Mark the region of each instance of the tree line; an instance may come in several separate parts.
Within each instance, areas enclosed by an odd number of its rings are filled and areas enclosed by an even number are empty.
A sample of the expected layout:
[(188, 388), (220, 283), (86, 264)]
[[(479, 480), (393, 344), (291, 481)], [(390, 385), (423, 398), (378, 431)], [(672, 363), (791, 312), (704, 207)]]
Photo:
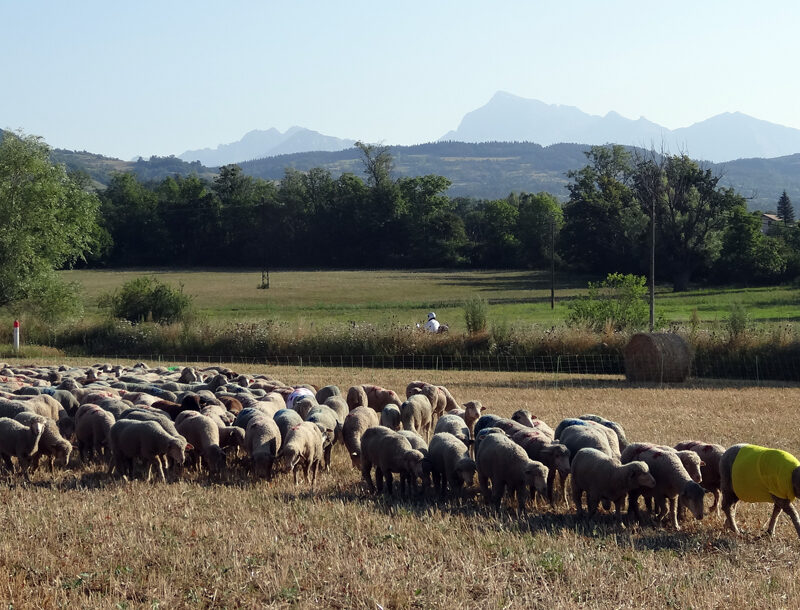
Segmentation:
[(394, 178), (389, 149), (360, 143), (365, 177), (346, 172), (335, 179), (327, 169), (286, 170), (282, 179), (274, 181), (247, 176), (237, 165), (223, 166), (212, 179), (194, 175), (145, 180), (132, 173), (117, 173), (104, 191), (94, 191), (88, 176), (51, 162), (49, 147), (38, 137), (15, 134), (0, 141), (0, 306), (14, 303), (58, 309), (69, 301), (68, 293), (52, 270), (74, 265), (119, 267), (376, 268), (548, 268), (553, 260), (559, 267), (603, 276), (613, 272), (647, 274), (654, 218), (656, 281), (671, 280), (676, 290), (685, 289), (691, 280), (718, 283), (774, 283), (800, 278), (800, 228), (792, 222), (793, 208), (785, 192), (778, 205), (785, 222), (775, 224), (764, 234), (760, 213), (748, 213), (745, 199), (730, 188), (719, 187), (719, 176), (683, 155), (633, 155), (622, 146), (591, 147), (586, 166), (569, 172), (569, 198), (563, 205), (549, 193), (513, 193), (503, 199), (449, 198), (449, 179), (435, 174)]

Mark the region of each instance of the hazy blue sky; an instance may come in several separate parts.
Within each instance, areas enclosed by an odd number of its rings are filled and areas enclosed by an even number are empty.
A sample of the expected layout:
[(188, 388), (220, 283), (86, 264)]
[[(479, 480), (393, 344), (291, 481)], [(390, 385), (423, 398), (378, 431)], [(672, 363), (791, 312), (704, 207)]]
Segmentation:
[(800, 129), (800, 85), (798, 81), (800, 2), (696, 1), (649, 2), (616, 0), (487, 2), (457, 1), (197, 1), (44, 1), (0, 0), (0, 126), (43, 136), (50, 145), (122, 157), (166, 155), (238, 140), (247, 130), (298, 125), (332, 135), (388, 144), (408, 144), (434, 140), (457, 126), (464, 114), (485, 104), (498, 89), (549, 103), (572, 105), (595, 115), (614, 110), (631, 119), (642, 115), (669, 128), (682, 127), (725, 111), (737, 111)]

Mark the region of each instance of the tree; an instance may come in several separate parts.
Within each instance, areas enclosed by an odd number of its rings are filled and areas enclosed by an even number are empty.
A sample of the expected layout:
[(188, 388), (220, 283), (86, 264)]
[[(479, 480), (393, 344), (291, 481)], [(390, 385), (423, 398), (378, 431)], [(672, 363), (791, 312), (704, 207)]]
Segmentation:
[(795, 220), (793, 207), (790, 199), (785, 190), (784, 190), (778, 201), (777, 208), (777, 214), (783, 221), (784, 225), (792, 224)]
[(69, 175), (63, 166), (53, 164), (50, 159), (50, 147), (38, 137), (6, 132), (0, 144), (0, 264), (0, 306), (23, 302), (34, 303), (47, 303), (65, 312), (66, 301), (78, 303), (74, 293), (66, 290), (54, 271), (84, 259), (99, 244), (102, 233), (98, 223), (99, 200), (94, 193), (88, 191), (86, 183)]
[(722, 235), (722, 247), (717, 267), (720, 278), (727, 281), (747, 283), (763, 283), (774, 282), (780, 279), (787, 266), (786, 256), (782, 252), (780, 239), (766, 236), (761, 232), (761, 221), (759, 215), (748, 213), (743, 207), (733, 210)]
[(636, 165), (634, 182), (638, 185), (636, 192), (643, 210), (649, 212), (651, 205), (655, 205), (656, 231), (656, 252), (657, 268), (673, 280), (673, 288), (675, 292), (686, 290), (693, 273), (700, 269), (708, 269), (718, 255), (721, 235), (731, 213), (738, 208), (745, 209), (745, 200), (732, 189), (718, 187), (720, 177), (713, 174), (711, 170), (702, 168), (686, 155), (667, 155), (661, 162), (652, 158), (641, 161)]
[(561, 250), (564, 258), (577, 269), (605, 273), (620, 271), (639, 271), (643, 270), (641, 254), (645, 244), (644, 235), (649, 220), (643, 212), (632, 188), (633, 174), (630, 155), (623, 146), (614, 145), (609, 147), (595, 146), (585, 153), (590, 163), (582, 169), (569, 172), (568, 177), (573, 181), (568, 186), (570, 197), (563, 209), (564, 225), (560, 235)]
[(531, 267), (549, 266), (550, 262), (552, 241), (556, 238), (563, 224), (563, 212), (557, 199), (551, 194), (543, 192), (537, 194), (523, 193), (519, 195), (517, 227), (517, 235), (521, 245), (521, 258)]

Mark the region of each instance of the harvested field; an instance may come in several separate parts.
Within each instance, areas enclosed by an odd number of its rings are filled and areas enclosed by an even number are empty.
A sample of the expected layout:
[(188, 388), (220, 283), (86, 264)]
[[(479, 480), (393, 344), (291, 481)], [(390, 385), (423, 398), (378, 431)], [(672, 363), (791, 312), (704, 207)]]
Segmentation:
[[(800, 596), (800, 543), (788, 518), (780, 517), (774, 540), (762, 535), (771, 506), (740, 504), (737, 517), (744, 534), (741, 538), (723, 530), (721, 517), (685, 522), (680, 533), (647, 526), (618, 527), (609, 519), (579, 520), (562, 506), (535, 509), (520, 522), (506, 503), (498, 513), (477, 501), (453, 502), (388, 499), (367, 494), (343, 449), (336, 447), (330, 475), (324, 472), (315, 492), (283, 475), (270, 482), (254, 482), (237, 473), (226, 483), (212, 483), (192, 473), (179, 483), (124, 482), (109, 478), (97, 467), (37, 472), (30, 483), (0, 482), (0, 500), (6, 508), (0, 517), (0, 601), (10, 607), (148, 607), (440, 608), (623, 607), (796, 607)], [(337, 384), (344, 389), (356, 383), (377, 383), (401, 393), (412, 378), (446, 385), (460, 402), (477, 398), (492, 412), (507, 416), (525, 407), (555, 427), (560, 418), (595, 412), (623, 424), (630, 440), (671, 444), (692, 438), (728, 445), (744, 441), (778, 447), (800, 455), (796, 410), (800, 387), (780, 384), (768, 387), (692, 382), (673, 387), (633, 386), (621, 380), (548, 387), (527, 374), (346, 369), (249, 367), (246, 372), (267, 372), (288, 383)]]

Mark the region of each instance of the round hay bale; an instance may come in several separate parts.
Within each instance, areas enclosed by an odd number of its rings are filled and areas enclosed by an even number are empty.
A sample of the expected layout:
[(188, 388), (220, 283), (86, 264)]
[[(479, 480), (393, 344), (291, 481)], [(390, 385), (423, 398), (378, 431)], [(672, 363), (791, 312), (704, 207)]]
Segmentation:
[(683, 382), (689, 376), (693, 355), (690, 346), (683, 337), (672, 333), (638, 333), (631, 338), (624, 351), (626, 378), (633, 382)]

